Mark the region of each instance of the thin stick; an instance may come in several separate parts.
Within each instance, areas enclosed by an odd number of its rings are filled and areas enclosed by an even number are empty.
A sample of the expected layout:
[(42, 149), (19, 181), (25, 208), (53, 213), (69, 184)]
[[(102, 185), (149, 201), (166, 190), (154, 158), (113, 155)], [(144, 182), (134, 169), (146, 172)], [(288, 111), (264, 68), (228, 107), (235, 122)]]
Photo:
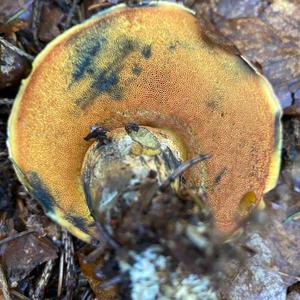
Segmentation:
[(13, 104), (14, 100), (15, 99), (4, 98), (0, 98), (0, 105), (4, 105), (11, 106)]
[(26, 57), (28, 60), (33, 61), (34, 59), (34, 57), (20, 49), (6, 40), (0, 36), (0, 43), (4, 45), (6, 47), (10, 49), (15, 52), (21, 56)]
[(70, 27), (72, 19), (75, 13), (77, 5), (78, 5), (79, 1), (80, 0), (73, 0), (72, 3), (72, 5), (68, 13), (66, 22), (64, 27), (66, 28), (64, 29), (68, 29)]
[(64, 229), (63, 232), (63, 240), (65, 257), (66, 269), (65, 286), (66, 284), (66, 294), (65, 299), (72, 299), (72, 298), (74, 291), (75, 286), (76, 288), (77, 279), (75, 266), (74, 257), (74, 247), (72, 239), (68, 232)]
[(33, 299), (35, 300), (39, 300), (43, 299), (45, 289), (49, 281), (50, 277), (51, 276), (55, 261), (56, 260), (52, 259), (47, 262), (45, 266), (42, 274), (41, 277), (38, 282), (34, 293)]
[(200, 154), (194, 158), (187, 161), (183, 163), (161, 184), (160, 189), (160, 190), (164, 190), (166, 188), (179, 176), (187, 170), (196, 164), (202, 161), (208, 160), (211, 156), (207, 154), (204, 155)]
[(38, 35), (38, 31), (40, 23), (41, 13), (41, 4), (40, 0), (34, 0), (33, 4), (32, 5), (32, 25), (33, 37), (35, 45), (39, 48), (37, 49), (40, 50), (41, 48), (41, 46)]
[(62, 250), (60, 258), (59, 271), (58, 287), (57, 290), (57, 297), (60, 298), (62, 291), (63, 280), (64, 268), (64, 253)]
[(33, 0), (28, 1), (27, 3), (27, 1), (23, 4), (21, 8), (4, 23), (7, 24), (15, 20), (25, 12), (26, 12), (31, 4), (32, 4)]
[(85, 263), (91, 263), (96, 261), (96, 259), (100, 257), (104, 252), (106, 248), (106, 243), (100, 243), (100, 244), (97, 248), (87, 255), (84, 259)]
[(0, 264), (0, 282), (2, 286), (2, 290), (3, 294), (5, 300), (12, 300), (12, 298), (10, 292), (8, 283), (3, 269), (1, 263)]
[(13, 289), (11, 290), (11, 294), (22, 300), (31, 300), (31, 299), (25, 296), (17, 291)]
[(88, 300), (90, 298), (91, 292), (90, 290), (86, 290), (83, 296), (82, 295), (82, 300)]
[(10, 237), (8, 237), (0, 241), (0, 246), (6, 243), (19, 238), (32, 233), (35, 231), (31, 230), (29, 231), (24, 231), (20, 233), (17, 234), (17, 235)]
[(119, 250), (120, 248), (120, 247), (117, 242), (113, 240), (113, 239), (107, 231), (105, 227), (100, 222), (96, 220), (95, 223), (101, 237), (102, 239), (103, 237), (103, 242), (105, 242), (115, 250)]
[(287, 224), (291, 222), (291, 221), (295, 221), (300, 220), (300, 211), (297, 212), (287, 217), (283, 222), (283, 224)]
[(107, 281), (106, 281), (98, 286), (101, 289), (105, 289), (115, 285), (121, 282), (123, 278), (123, 277), (122, 273), (121, 275), (118, 275)]
[[(280, 275), (284, 276), (285, 277), (293, 278), (295, 280), (300, 281), (300, 277), (299, 276), (291, 275), (287, 273), (279, 271), (275, 271), (276, 272)], [(274, 270), (270, 269), (273, 271), (274, 273)]]

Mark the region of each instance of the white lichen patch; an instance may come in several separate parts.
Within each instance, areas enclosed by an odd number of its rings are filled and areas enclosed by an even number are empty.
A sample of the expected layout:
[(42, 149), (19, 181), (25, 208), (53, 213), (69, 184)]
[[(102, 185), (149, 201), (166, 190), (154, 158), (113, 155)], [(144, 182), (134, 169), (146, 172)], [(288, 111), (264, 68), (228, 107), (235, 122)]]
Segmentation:
[[(171, 286), (170, 287), (174, 290), (170, 293), (165, 293), (167, 297), (161, 299), (165, 300), (170, 299), (177, 299), (184, 300), (182, 299), (197, 300), (201, 299), (210, 300), (217, 299), (216, 294), (211, 287), (210, 279), (206, 276), (199, 278), (197, 275), (191, 274), (182, 279), (178, 275), (173, 278)], [(176, 287), (176, 289), (173, 288)], [(171, 291), (171, 289), (168, 290)]]
[(14, 72), (15, 66), (17, 63), (15, 58), (11, 52), (12, 51), (6, 51), (3, 45), (0, 45), (0, 52), (3, 51), (3, 53), (5, 52), (5, 59), (0, 65), (0, 72), (5, 75), (9, 75), (13, 70)]
[(216, 292), (212, 289), (210, 280), (208, 276), (199, 277), (198, 275), (192, 274), (184, 275), (182, 271), (178, 268), (175, 271), (171, 269), (171, 258), (163, 255), (161, 247), (157, 246), (152, 246), (139, 253), (131, 252), (130, 255), (133, 260), (132, 264), (122, 261), (120, 265), (121, 270), (128, 273), (131, 281), (131, 298), (134, 300), (167, 300), (172, 299), (179, 300), (183, 300), (187, 299), (192, 300), (213, 300), (217, 299)]

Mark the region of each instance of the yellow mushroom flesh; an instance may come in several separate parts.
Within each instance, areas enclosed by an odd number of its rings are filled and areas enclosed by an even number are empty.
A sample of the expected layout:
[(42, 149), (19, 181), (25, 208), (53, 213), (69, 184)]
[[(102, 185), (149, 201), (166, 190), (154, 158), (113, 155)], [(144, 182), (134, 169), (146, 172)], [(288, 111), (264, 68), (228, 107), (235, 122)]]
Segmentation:
[[(162, 183), (179, 167), (180, 161), (182, 161), (178, 146), (173, 140), (171, 135), (166, 132), (160, 130), (147, 128), (142, 127), (136, 132), (129, 134), (124, 129), (118, 128), (109, 133), (109, 141), (103, 145), (101, 141), (97, 141), (92, 144), (86, 153), (81, 174), (86, 198), (89, 207), (94, 217), (99, 221), (104, 222), (105, 215), (109, 217), (110, 211), (116, 210), (121, 206), (129, 206), (139, 199), (139, 186), (144, 183), (147, 177), (152, 177), (157, 183), (157, 191)], [(171, 184), (175, 190), (179, 190), (179, 177)]]

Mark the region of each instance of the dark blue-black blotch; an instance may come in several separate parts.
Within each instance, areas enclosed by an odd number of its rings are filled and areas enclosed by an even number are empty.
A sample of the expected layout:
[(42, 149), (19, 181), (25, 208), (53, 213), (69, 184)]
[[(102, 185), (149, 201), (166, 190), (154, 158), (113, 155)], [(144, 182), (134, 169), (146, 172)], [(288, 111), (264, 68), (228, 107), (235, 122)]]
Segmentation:
[(72, 76), (74, 81), (78, 81), (84, 77), (86, 73), (90, 73), (93, 72), (93, 66), (95, 57), (100, 54), (101, 51), (104, 45), (107, 41), (106, 38), (100, 38), (97, 40), (86, 42), (81, 48), (79, 44), (76, 48), (77, 53), (78, 52), (76, 56), (76, 61), (74, 64)]
[(77, 216), (71, 213), (66, 213), (64, 217), (67, 220), (82, 231), (86, 233), (88, 233), (88, 228), (90, 227), (86, 221), (83, 217)]
[[(68, 88), (72, 88), (73, 84), (88, 77), (90, 82), (87, 92), (83, 93), (80, 97), (74, 100), (77, 106), (84, 110), (88, 106), (101, 94), (106, 94), (113, 100), (122, 100), (126, 86), (122, 80), (120, 73), (124, 69), (126, 57), (135, 51), (139, 51), (143, 59), (149, 59), (152, 55), (152, 50), (151, 45), (143, 44), (138, 40), (122, 37), (115, 41), (109, 41), (109, 24), (106, 28), (101, 28), (101, 36), (96, 36), (94, 30), (90, 29), (92, 32), (85, 32), (85, 37), (80, 36), (72, 41), (75, 45), (75, 49), (77, 53), (76, 61), (73, 61), (72, 81)], [(100, 68), (98, 62), (102, 60), (102, 56), (109, 54), (111, 59), (106, 65), (105, 67)], [(141, 68), (137, 65), (132, 66), (132, 74), (138, 76), (141, 72)]]
[(226, 173), (227, 172), (227, 168), (225, 167), (224, 167), (215, 178), (215, 184), (217, 185), (219, 184)]
[(54, 207), (58, 206), (54, 198), (51, 194), (47, 187), (40, 178), (36, 172), (28, 171), (30, 172), (26, 173), (26, 177), (30, 185), (29, 190), (32, 196), (40, 202), (45, 212), (54, 213), (55, 211)]
[(281, 125), (281, 113), (279, 110), (275, 115), (274, 128), (275, 144), (275, 148), (278, 149), (280, 147), (281, 143), (280, 127)]
[(136, 75), (140, 75), (140, 74), (142, 71), (141, 67), (137, 65), (134, 65), (132, 68), (132, 73)]
[(100, 71), (98, 75), (96, 76), (96, 80), (94, 80), (91, 87), (94, 89), (99, 91), (100, 92), (108, 92), (111, 88), (112, 90), (113, 86), (117, 85), (119, 81), (119, 76), (115, 73), (112, 72), (108, 70), (102, 70), (104, 71)]
[(146, 45), (142, 48), (141, 52), (144, 57), (144, 58), (149, 59), (152, 55), (152, 50), (151, 45)]
[[(82, 109), (86, 108), (87, 106), (91, 104), (97, 95), (102, 94), (107, 94), (114, 100), (119, 100), (122, 98), (124, 87), (120, 83), (120, 73), (124, 67), (124, 61), (129, 54), (137, 49), (138, 45), (134, 40), (124, 38), (117, 41), (111, 50), (113, 59), (107, 64), (105, 68), (100, 68), (96, 66), (93, 67), (93, 79), (90, 86), (90, 90), (88, 94), (76, 100), (76, 104)], [(101, 58), (101, 53), (97, 53), (100, 55), (97, 59)], [(89, 72), (88, 67), (85, 71)]]

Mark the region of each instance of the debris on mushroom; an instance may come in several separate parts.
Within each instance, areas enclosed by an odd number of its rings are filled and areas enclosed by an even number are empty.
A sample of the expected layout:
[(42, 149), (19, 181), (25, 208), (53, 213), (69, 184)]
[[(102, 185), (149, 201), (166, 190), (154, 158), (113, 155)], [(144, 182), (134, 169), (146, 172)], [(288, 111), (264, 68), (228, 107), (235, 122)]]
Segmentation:
[[(132, 201), (137, 201), (137, 194), (138, 186), (142, 183), (145, 178), (153, 176), (157, 179), (157, 184), (161, 184), (179, 165), (181, 159), (178, 148), (170, 143), (170, 137), (156, 129), (152, 131), (146, 128), (135, 125), (135, 129), (132, 131), (128, 128), (134, 126), (126, 124), (125, 129), (117, 129), (110, 133), (109, 137), (104, 137), (110, 141), (107, 145), (98, 140), (90, 146), (86, 154), (83, 165), (82, 172), (82, 180), (88, 205), (93, 215), (99, 220), (102, 212), (108, 210), (117, 210), (119, 206), (130, 205)], [(178, 190), (178, 182), (172, 184), (176, 185)]]
[(109, 239), (104, 238), (98, 248), (81, 261), (81, 267), (89, 279), (96, 295), (104, 299), (113, 299), (117, 295), (123, 299), (200, 299), (218, 299), (216, 291), (222, 260), (230, 257), (234, 252), (216, 233), (213, 218), (205, 200), (189, 189), (176, 191), (172, 189), (168, 191), (158, 191), (157, 179), (152, 176), (141, 179), (135, 191), (135, 201), (128, 203), (126, 194), (120, 203), (109, 207), (102, 208), (97, 218), (101, 223), (101, 227), (106, 229)]
[[(220, 232), (227, 233), (232, 232), (258, 204), (264, 193), (274, 188), (279, 171), (281, 142), (280, 107), (269, 83), (249, 62), (208, 38), (191, 11), (178, 4), (152, 2), (144, 7), (128, 7), (122, 4), (101, 13), (82, 24), (72, 28), (52, 41), (36, 58), (31, 74), (24, 82), (15, 102), (9, 122), (9, 153), (19, 179), (43, 206), (48, 216), (85, 241), (98, 237), (84, 191), (84, 185), (81, 179), (81, 170), (85, 155), (92, 141), (84, 141), (89, 125), (100, 124), (114, 132), (131, 122), (165, 134), (169, 143), (176, 146), (179, 155), (183, 160), (190, 159), (201, 153), (210, 153), (213, 158), (192, 168), (185, 176), (186, 186), (199, 188), (205, 192)], [(240, 203), (247, 193), (254, 195), (248, 207)], [(135, 141), (134, 129), (130, 134)], [(140, 149), (142, 142), (135, 149)]]
[(21, 79), (27, 76), (30, 70), (29, 64), (28, 60), (17, 53), (10, 49), (4, 44), (0, 43), (0, 91), (11, 86), (14, 84), (19, 83)]

